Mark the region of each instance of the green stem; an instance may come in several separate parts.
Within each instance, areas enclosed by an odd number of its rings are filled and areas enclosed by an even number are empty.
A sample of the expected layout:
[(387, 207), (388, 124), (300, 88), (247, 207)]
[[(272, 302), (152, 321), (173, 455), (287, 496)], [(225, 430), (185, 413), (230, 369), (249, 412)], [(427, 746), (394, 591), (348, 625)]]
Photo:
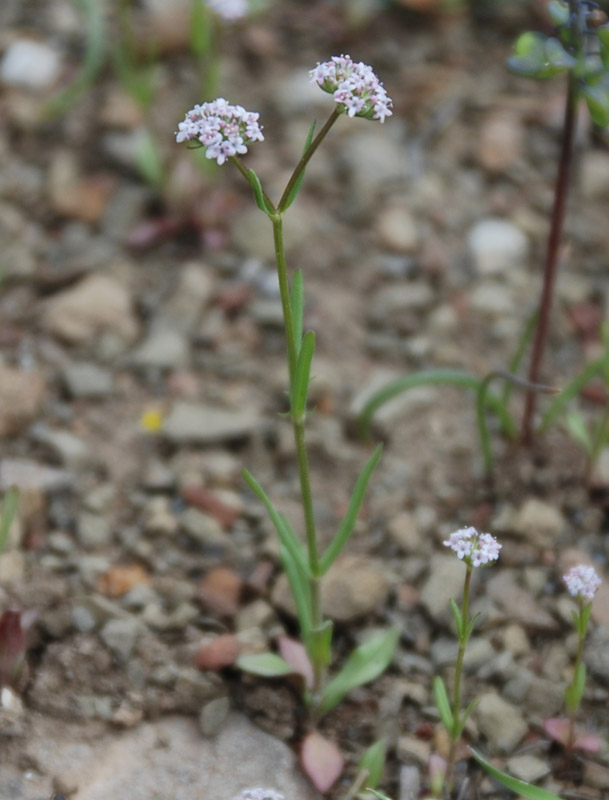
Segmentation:
[[(573, 688), (576, 682), (581, 663), (583, 659), (585, 638), (586, 638), (586, 631), (581, 629), (578, 624), (578, 646), (574, 666), (573, 679), (571, 685)], [(568, 708), (569, 726), (566, 748), (567, 752), (571, 752), (575, 741), (575, 719), (577, 711), (575, 707)], [(581, 598), (578, 598), (579, 612), (580, 618), (583, 611), (584, 604)]]
[(286, 337), (290, 392), (292, 391), (297, 361), (297, 346), (294, 336), (293, 318), (290, 297), (290, 289), (288, 280), (283, 237), (283, 216), (279, 213), (272, 218), (276, 265), (280, 291)]
[(311, 158), (342, 112), (335, 108), (327, 121), (315, 138), (300, 160), (291, 176), (279, 202), (276, 209), (281, 213), (285, 211), (292, 190), (297, 183)]
[[(466, 632), (469, 613), (469, 592), (473, 567), (468, 563), (464, 584), (463, 600), (461, 614), (461, 629), (459, 635), (459, 644), (455, 672), (452, 709), (454, 725), (460, 727), (461, 686), (464, 656), (468, 638)], [(451, 741), (445, 776), (445, 785), (449, 793), (452, 793), (453, 775), (457, 747), (460, 737), (454, 731), (449, 731)]]

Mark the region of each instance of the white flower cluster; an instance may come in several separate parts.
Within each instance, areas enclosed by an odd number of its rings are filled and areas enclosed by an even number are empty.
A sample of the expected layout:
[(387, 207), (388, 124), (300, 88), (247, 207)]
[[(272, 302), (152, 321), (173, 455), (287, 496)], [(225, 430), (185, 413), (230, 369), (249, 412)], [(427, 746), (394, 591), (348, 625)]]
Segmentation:
[(484, 533), (480, 534), (474, 527), (466, 527), (451, 534), (448, 540), (442, 543), (453, 550), (459, 558), (474, 567), (482, 566), (498, 559), (502, 546), (492, 534)]
[(247, 144), (264, 139), (258, 119), (259, 113), (246, 111), (242, 106), (230, 105), (223, 97), (213, 101), (197, 105), (187, 113), (183, 122), (179, 123), (179, 129), (176, 135), (177, 142), (196, 140), (206, 148), (206, 158), (215, 159), (220, 166), (230, 157), (247, 152)]
[(568, 590), (573, 597), (578, 597), (591, 601), (602, 582), (593, 567), (581, 564), (571, 568), (563, 577)]
[(247, 0), (207, 0), (209, 7), (223, 19), (228, 22), (232, 22), (248, 14), (249, 9)]
[(386, 117), (392, 115), (392, 101), (371, 67), (361, 62), (355, 63), (349, 55), (333, 56), (330, 61), (320, 63), (309, 72), (311, 82), (316, 83), (326, 92), (333, 94), (335, 102), (351, 117), (360, 116), (369, 119), (378, 119), (382, 124)]
[(284, 795), (272, 789), (256, 788), (244, 790), (232, 800), (284, 800)]

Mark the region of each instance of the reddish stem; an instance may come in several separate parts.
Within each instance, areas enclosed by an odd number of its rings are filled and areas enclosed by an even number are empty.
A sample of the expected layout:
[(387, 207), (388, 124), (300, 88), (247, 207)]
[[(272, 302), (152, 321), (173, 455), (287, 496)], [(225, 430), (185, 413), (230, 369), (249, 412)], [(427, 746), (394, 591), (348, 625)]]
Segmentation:
[[(575, 77), (571, 71), (568, 77), (568, 85), (559, 165), (555, 188), (553, 207), (544, 268), (543, 286), (539, 304), (539, 316), (536, 328), (528, 377), (529, 383), (538, 385), (542, 360), (546, 347), (549, 320), (559, 259), (560, 240), (562, 236), (573, 156), (577, 106), (577, 86)], [(526, 397), (522, 428), (522, 439), (525, 444), (530, 444), (532, 440), (534, 417), (537, 399), (537, 394), (531, 390)]]

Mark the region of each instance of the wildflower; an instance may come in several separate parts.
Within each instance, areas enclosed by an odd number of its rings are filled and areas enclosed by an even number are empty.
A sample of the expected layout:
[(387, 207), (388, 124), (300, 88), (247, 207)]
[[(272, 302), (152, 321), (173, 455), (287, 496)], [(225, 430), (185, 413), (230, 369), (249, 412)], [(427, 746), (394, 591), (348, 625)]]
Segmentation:
[(255, 788), (253, 789), (248, 789), (244, 790), (232, 800), (284, 800), (284, 795), (272, 789)]
[(500, 550), (502, 546), (492, 534), (484, 533), (480, 534), (474, 527), (467, 527), (459, 530), (451, 534), (448, 540), (443, 541), (444, 545), (451, 548), (459, 558), (474, 567), (482, 566), (498, 559)]
[(392, 101), (371, 67), (361, 62), (355, 63), (349, 55), (333, 56), (330, 61), (320, 63), (309, 72), (311, 82), (316, 83), (325, 91), (332, 94), (341, 111), (351, 117), (357, 116), (384, 121), (386, 117), (392, 115)]
[(593, 567), (581, 564), (571, 568), (563, 577), (569, 593), (574, 597), (585, 599), (591, 601), (602, 582)]
[(230, 105), (224, 98), (197, 105), (187, 113), (183, 122), (179, 123), (179, 129), (176, 135), (177, 142), (196, 141), (206, 148), (206, 158), (215, 159), (220, 166), (229, 158), (247, 152), (247, 145), (255, 141), (263, 141), (261, 127), (258, 122), (259, 114), (247, 111), (239, 105)]
[(228, 22), (232, 22), (248, 14), (249, 9), (247, 0), (207, 0), (209, 7), (224, 20)]

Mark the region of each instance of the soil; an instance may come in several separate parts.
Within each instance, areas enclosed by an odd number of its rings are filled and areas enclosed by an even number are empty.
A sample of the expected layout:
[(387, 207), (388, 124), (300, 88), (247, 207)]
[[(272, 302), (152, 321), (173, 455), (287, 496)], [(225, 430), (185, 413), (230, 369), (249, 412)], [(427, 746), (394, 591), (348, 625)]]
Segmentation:
[[(7, 80), (0, 89), (0, 241), (3, 247), (0, 334), (2, 383), (16, 387), (12, 398), (0, 389), (1, 488), (21, 479), (22, 500), (7, 550), (0, 558), (0, 608), (35, 610), (25, 669), (0, 715), (0, 784), (7, 797), (40, 800), (27, 786), (27, 771), (76, 800), (97, 797), (90, 788), (67, 785), (44, 762), (30, 763), (36, 736), (107, 741), (172, 714), (193, 717), (218, 696), (296, 752), (307, 724), (294, 685), (242, 675), (229, 659), (215, 669), (196, 669), (202, 648), (221, 634), (236, 634), (241, 652), (272, 648), (278, 635), (298, 633), (281, 591), (278, 549), (271, 526), (238, 474), (245, 465), (297, 526), (299, 521), (297, 472), (285, 409), (285, 362), (273, 272), (271, 231), (236, 171), (210, 168), (173, 141), (177, 123), (199, 98), (201, 75), (189, 45), (184, 1), (168, 10), (146, 1), (130, 9), (141, 63), (154, 40), (155, 99), (144, 109), (124, 90), (109, 54), (119, 26), (115, 3), (102, 6), (110, 30), (104, 66), (83, 93), (54, 117), (47, 104), (77, 76), (86, 49), (81, 16), (67, 0), (9, 2), (0, 9), (0, 52), (22, 39), (35, 39), (61, 54), (58, 79), (36, 90)], [(374, 66), (394, 101), (394, 116), (383, 124), (342, 118), (311, 165), (288, 225), (288, 260), (305, 274), (306, 324), (317, 332), (313, 407), (308, 424), (312, 478), (321, 537), (326, 542), (347, 506), (350, 489), (372, 446), (357, 436), (354, 410), (364, 389), (415, 370), (451, 367), (480, 377), (507, 366), (538, 296), (562, 114), (563, 84), (522, 82), (504, 69), (515, 34), (544, 24), (539, 4), (475, 5), (474, 10), (415, 12), (410, 2), (381, 4), (358, 26), (348, 15), (357, 3), (277, 1), (271, 8), (221, 31), (218, 94), (261, 112), (266, 140), (245, 157), (274, 197), (280, 192), (300, 151), (311, 118), (329, 113), (330, 97), (313, 97), (295, 76), (341, 51)], [(558, 424), (527, 448), (504, 439), (490, 420), (495, 466), (492, 479), (484, 478), (472, 395), (450, 386), (414, 389), (374, 421), (370, 439), (386, 446), (349, 549), (387, 582), (386, 602), (336, 623), (337, 664), (368, 633), (395, 623), (403, 630), (393, 665), (383, 677), (351, 694), (320, 726), (347, 757), (346, 779), (327, 796), (341, 797), (363, 749), (381, 735), (389, 741), (388, 766), (381, 786), (392, 798), (409, 799), (413, 766), (424, 797), (428, 754), (447, 750), (430, 690), (434, 673), (452, 676), (445, 648), (455, 641), (448, 605), (438, 610), (426, 593), (442, 570), (443, 541), (452, 530), (471, 524), (502, 537), (501, 562), (481, 575), (475, 590), (480, 653), (467, 670), (467, 698), (500, 694), (527, 730), (505, 747), (475, 712), (465, 738), (503, 766), (517, 755), (532, 754), (547, 768), (531, 779), (566, 797), (609, 797), (608, 665), (609, 597), (604, 586), (592, 613), (587, 689), (578, 721), (600, 742), (600, 752), (569, 758), (543, 732), (543, 719), (558, 716), (575, 646), (562, 574), (569, 563), (587, 562), (606, 579), (609, 479), (602, 457), (591, 483), (584, 452)], [(578, 154), (544, 380), (561, 388), (602, 350), (599, 326), (609, 307), (606, 277), (609, 141), (581, 114)], [(183, 402), (231, 411), (232, 421), (254, 417), (252, 429), (220, 439), (169, 435), (165, 423)], [(478, 262), (469, 242), (476, 223), (499, 217), (526, 234), (526, 251), (504, 270)], [(148, 183), (138, 170), (135, 137), (147, 129), (158, 147), (162, 178)], [(458, 766), (464, 797), (492, 796), (496, 790), (469, 759)], [(99, 369), (105, 388), (74, 388), (66, 374), (78, 363)], [(606, 392), (594, 383), (576, 404), (590, 424), (601, 415)], [(97, 274), (111, 281), (69, 304), (65, 298)], [(511, 408), (518, 423), (523, 394), (514, 389)], [(125, 782), (120, 800), (137, 800), (137, 790)], [(500, 575), (513, 587), (513, 604), (501, 592)]]

